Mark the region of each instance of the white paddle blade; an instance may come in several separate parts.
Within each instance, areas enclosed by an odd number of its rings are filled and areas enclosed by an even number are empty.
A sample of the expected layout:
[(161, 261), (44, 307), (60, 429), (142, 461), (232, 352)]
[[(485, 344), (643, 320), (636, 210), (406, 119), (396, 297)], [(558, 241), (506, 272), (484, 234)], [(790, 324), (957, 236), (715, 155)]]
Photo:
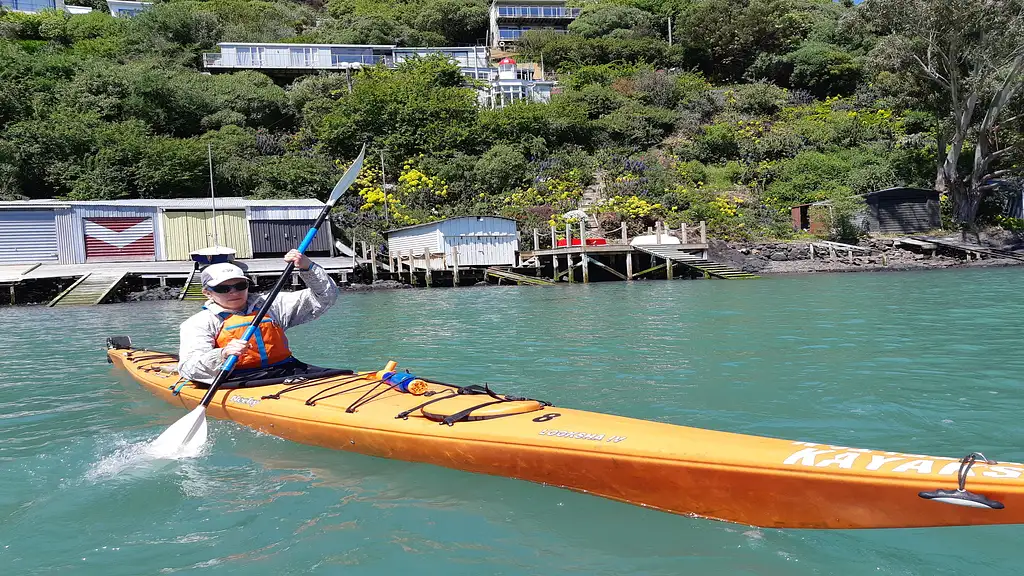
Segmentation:
[(362, 167), (365, 155), (366, 147), (364, 143), (361, 150), (353, 164), (349, 167), (333, 189), (327, 203), (329, 206), (334, 206), (343, 193), (348, 189), (358, 176)]
[(149, 454), (155, 458), (168, 459), (175, 459), (193, 457), (201, 453), (207, 439), (207, 427), (205, 406), (200, 405), (173, 424), (151, 443), (148, 449)]

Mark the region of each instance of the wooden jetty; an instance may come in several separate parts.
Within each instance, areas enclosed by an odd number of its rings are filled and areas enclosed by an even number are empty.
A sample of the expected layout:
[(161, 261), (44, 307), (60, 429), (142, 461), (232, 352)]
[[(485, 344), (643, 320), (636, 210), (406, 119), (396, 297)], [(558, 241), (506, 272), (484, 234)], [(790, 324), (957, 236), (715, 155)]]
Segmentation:
[[(15, 291), (19, 284), (48, 280), (57, 283), (72, 282), (48, 303), (49, 306), (92, 305), (106, 302), (118, 287), (131, 278), (138, 278), (145, 282), (158, 282), (161, 287), (182, 282), (182, 294), (178, 297), (201, 298), (201, 288), (198, 284), (199, 276), (192, 261), (146, 261), (142, 262), (103, 262), (79, 264), (48, 264), (42, 263), (0, 266), (0, 289), (6, 286), (11, 304), (16, 304)], [(248, 275), (257, 280), (262, 277), (276, 277), (284, 270), (285, 264), (281, 258), (265, 258), (261, 259), (243, 259), (235, 261), (246, 270)], [(329, 258), (317, 258), (316, 262), (337, 279), (345, 283), (356, 265), (365, 264), (366, 260), (355, 257), (333, 257)], [(297, 272), (293, 277), (293, 285), (299, 285)]]
[[(644, 236), (630, 241), (625, 222), (622, 223), (620, 237), (598, 245), (589, 244), (584, 222), (580, 222), (578, 236), (579, 244), (573, 245), (573, 229), (567, 225), (564, 233), (566, 246), (558, 246), (556, 228), (551, 228), (552, 247), (548, 249), (540, 249), (539, 230), (534, 230), (534, 250), (520, 254), (522, 263), (531, 263), (537, 276), (549, 277), (555, 282), (563, 281), (588, 283), (594, 280), (630, 280), (659, 277), (670, 279), (678, 277), (700, 277), (733, 280), (759, 277), (708, 259), (705, 222), (700, 222), (696, 230), (688, 230), (684, 223), (678, 231), (665, 229), (661, 221)], [(697, 242), (690, 242), (690, 232), (695, 232)], [(522, 265), (520, 271), (528, 266)]]
[(1024, 254), (957, 240), (950, 238), (940, 238), (925, 236), (915, 236), (899, 239), (898, 243), (910, 245), (926, 250), (931, 250), (932, 256), (940, 249), (962, 256), (968, 261), (975, 260), (980, 260), (986, 257), (1011, 259), (1024, 262)]

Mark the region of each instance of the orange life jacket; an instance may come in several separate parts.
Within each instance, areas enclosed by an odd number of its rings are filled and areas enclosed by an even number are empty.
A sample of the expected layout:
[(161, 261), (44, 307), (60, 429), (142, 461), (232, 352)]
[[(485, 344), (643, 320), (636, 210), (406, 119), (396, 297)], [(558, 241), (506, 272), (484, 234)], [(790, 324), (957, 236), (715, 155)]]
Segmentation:
[[(284, 330), (268, 311), (260, 323), (260, 329), (256, 331), (250, 341), (250, 347), (238, 357), (235, 368), (240, 370), (266, 368), (288, 360), (292, 357)], [(244, 333), (255, 318), (256, 314), (239, 315), (228, 312), (222, 312), (217, 315), (224, 319), (216, 339), (216, 347), (221, 348), (226, 346), (231, 340), (243, 338)]]

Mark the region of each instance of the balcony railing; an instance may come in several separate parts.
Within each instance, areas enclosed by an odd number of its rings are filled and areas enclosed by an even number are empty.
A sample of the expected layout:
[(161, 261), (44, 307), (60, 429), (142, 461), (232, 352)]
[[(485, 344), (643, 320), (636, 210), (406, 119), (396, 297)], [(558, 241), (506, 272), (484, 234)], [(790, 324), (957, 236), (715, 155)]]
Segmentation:
[(535, 28), (499, 28), (498, 39), (502, 41), (516, 41), (525, 33), (531, 31), (544, 32), (558, 34), (566, 34), (567, 30), (562, 29), (534, 27)]
[(564, 19), (574, 19), (579, 16), (581, 9), (551, 6), (498, 6), (498, 18), (509, 18)]
[(211, 68), (282, 69), (345, 69), (376, 65), (382, 62), (387, 66), (393, 66), (393, 59), (389, 56), (349, 54), (330, 54), (330, 59), (315, 52), (293, 53), (242, 52), (233, 54), (215, 53), (203, 53), (204, 67)]

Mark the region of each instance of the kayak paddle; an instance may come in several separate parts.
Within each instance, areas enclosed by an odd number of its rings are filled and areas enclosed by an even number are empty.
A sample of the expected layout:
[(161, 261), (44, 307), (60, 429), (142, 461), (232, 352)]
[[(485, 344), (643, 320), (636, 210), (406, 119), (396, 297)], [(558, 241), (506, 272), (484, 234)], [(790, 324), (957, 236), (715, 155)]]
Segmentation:
[[(231, 373), (237, 361), (238, 356), (230, 356), (222, 365), (219, 372), (198, 406), (167, 429), (149, 446), (149, 453), (157, 457), (174, 458), (184, 454), (194, 454), (204, 445), (207, 439), (206, 408), (212, 400), (215, 393)], [(298, 251), (303, 254), (314, 239), (319, 227), (326, 218), (341, 196), (352, 184), (361, 170), (365, 152), (365, 143), (357, 158), (335, 186), (327, 203), (299, 246)], [(294, 269), (294, 262), (289, 262), (267, 297), (263, 305), (241, 338), (247, 341), (251, 339), (265, 315)]]

